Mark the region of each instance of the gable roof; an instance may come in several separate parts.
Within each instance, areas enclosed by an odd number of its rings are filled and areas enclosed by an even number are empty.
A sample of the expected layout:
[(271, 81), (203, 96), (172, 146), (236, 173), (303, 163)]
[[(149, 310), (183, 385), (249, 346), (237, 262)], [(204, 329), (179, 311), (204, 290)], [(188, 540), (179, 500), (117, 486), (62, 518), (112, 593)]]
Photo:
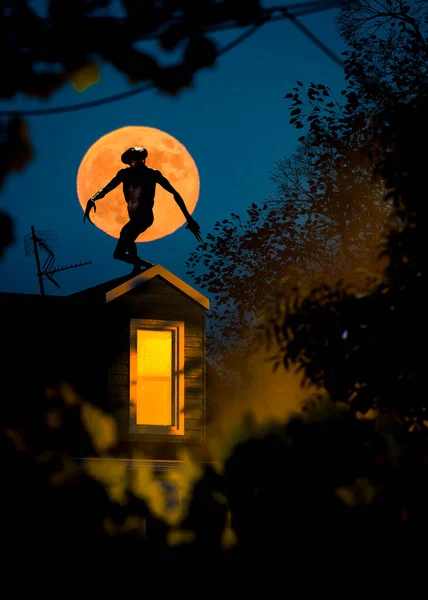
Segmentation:
[(208, 310), (210, 305), (209, 299), (196, 290), (166, 269), (158, 264), (142, 272), (135, 276), (130, 275), (126, 275), (75, 293), (71, 295), (76, 299), (83, 298), (97, 298), (104, 303), (108, 303), (127, 293), (157, 276), (160, 277), (206, 309)]
[(118, 285), (118, 286), (106, 293), (106, 303), (107, 303), (115, 299), (157, 276), (159, 276), (208, 310), (210, 304), (209, 299), (193, 288), (182, 280), (160, 265), (159, 264), (153, 266), (130, 279)]

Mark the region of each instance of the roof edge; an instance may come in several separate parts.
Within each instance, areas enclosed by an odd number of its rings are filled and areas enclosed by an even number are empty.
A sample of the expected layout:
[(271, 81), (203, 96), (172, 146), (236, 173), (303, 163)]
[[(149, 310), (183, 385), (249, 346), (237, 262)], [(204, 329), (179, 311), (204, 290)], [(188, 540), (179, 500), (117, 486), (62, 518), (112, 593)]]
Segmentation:
[(182, 280), (160, 265), (158, 264), (151, 267), (106, 293), (105, 302), (107, 303), (112, 301), (142, 284), (152, 279), (156, 276), (159, 276), (163, 278), (169, 283), (184, 293), (207, 310), (209, 310), (210, 304), (209, 299)]

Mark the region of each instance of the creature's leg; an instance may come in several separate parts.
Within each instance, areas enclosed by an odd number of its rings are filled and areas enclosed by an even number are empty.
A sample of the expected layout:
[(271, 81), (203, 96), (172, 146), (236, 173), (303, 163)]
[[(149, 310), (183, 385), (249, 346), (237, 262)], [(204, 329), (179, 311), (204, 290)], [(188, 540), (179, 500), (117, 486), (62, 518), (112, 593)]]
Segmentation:
[(131, 242), (130, 242), (127, 247), (128, 254), (133, 260), (133, 265), (138, 258), (138, 256), (137, 247), (135, 241)]
[(134, 265), (134, 271), (138, 272), (141, 267), (148, 268), (153, 264), (138, 257), (137, 248), (135, 241), (139, 235), (147, 229), (153, 222), (153, 214), (148, 215), (144, 215), (144, 218), (131, 218), (129, 222), (122, 228), (113, 256), (117, 259)]
[(153, 264), (139, 257), (138, 258), (137, 247), (135, 241), (139, 235), (148, 229), (152, 225), (154, 220), (154, 216), (152, 211), (148, 212), (137, 213), (132, 220), (135, 224), (135, 238), (134, 236), (133, 241), (129, 246), (129, 254), (133, 256), (135, 260), (135, 269), (139, 264), (139, 267), (148, 268), (154, 265)]
[(133, 231), (134, 227), (130, 220), (122, 229), (116, 246), (113, 255), (114, 259), (120, 260), (129, 264), (135, 264), (135, 258), (129, 254), (126, 254), (130, 243), (133, 243)]

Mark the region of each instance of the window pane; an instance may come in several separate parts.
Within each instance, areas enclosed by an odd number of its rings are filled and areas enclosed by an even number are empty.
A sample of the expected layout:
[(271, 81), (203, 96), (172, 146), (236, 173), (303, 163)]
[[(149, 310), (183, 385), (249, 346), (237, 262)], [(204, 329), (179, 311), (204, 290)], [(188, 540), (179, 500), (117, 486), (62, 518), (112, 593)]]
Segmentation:
[(171, 378), (172, 364), (172, 331), (168, 330), (158, 331), (160, 330), (137, 330), (137, 377), (166, 377)]
[(137, 404), (136, 425), (157, 425), (168, 426), (172, 425), (172, 330), (137, 330)]
[(172, 425), (172, 385), (171, 378), (167, 379), (154, 379), (140, 378), (137, 383), (137, 404), (136, 425)]

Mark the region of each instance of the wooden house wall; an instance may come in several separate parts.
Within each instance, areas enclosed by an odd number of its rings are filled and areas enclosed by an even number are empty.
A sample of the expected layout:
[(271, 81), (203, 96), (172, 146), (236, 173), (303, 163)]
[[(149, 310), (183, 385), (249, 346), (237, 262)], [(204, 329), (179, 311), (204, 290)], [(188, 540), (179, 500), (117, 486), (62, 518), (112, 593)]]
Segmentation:
[[(124, 294), (108, 304), (106, 316), (110, 332), (115, 332), (109, 338), (109, 347), (110, 361), (108, 377), (108, 399), (120, 425), (121, 439), (138, 440), (149, 442), (161, 441), (173, 444), (188, 442), (203, 442), (205, 438), (206, 399), (205, 394), (206, 381), (205, 362), (205, 309), (199, 304), (158, 276), (151, 280)], [(184, 321), (185, 334), (184, 345), (184, 436), (158, 436), (147, 434), (130, 437), (128, 433), (129, 397), (129, 321), (132, 318)]]

